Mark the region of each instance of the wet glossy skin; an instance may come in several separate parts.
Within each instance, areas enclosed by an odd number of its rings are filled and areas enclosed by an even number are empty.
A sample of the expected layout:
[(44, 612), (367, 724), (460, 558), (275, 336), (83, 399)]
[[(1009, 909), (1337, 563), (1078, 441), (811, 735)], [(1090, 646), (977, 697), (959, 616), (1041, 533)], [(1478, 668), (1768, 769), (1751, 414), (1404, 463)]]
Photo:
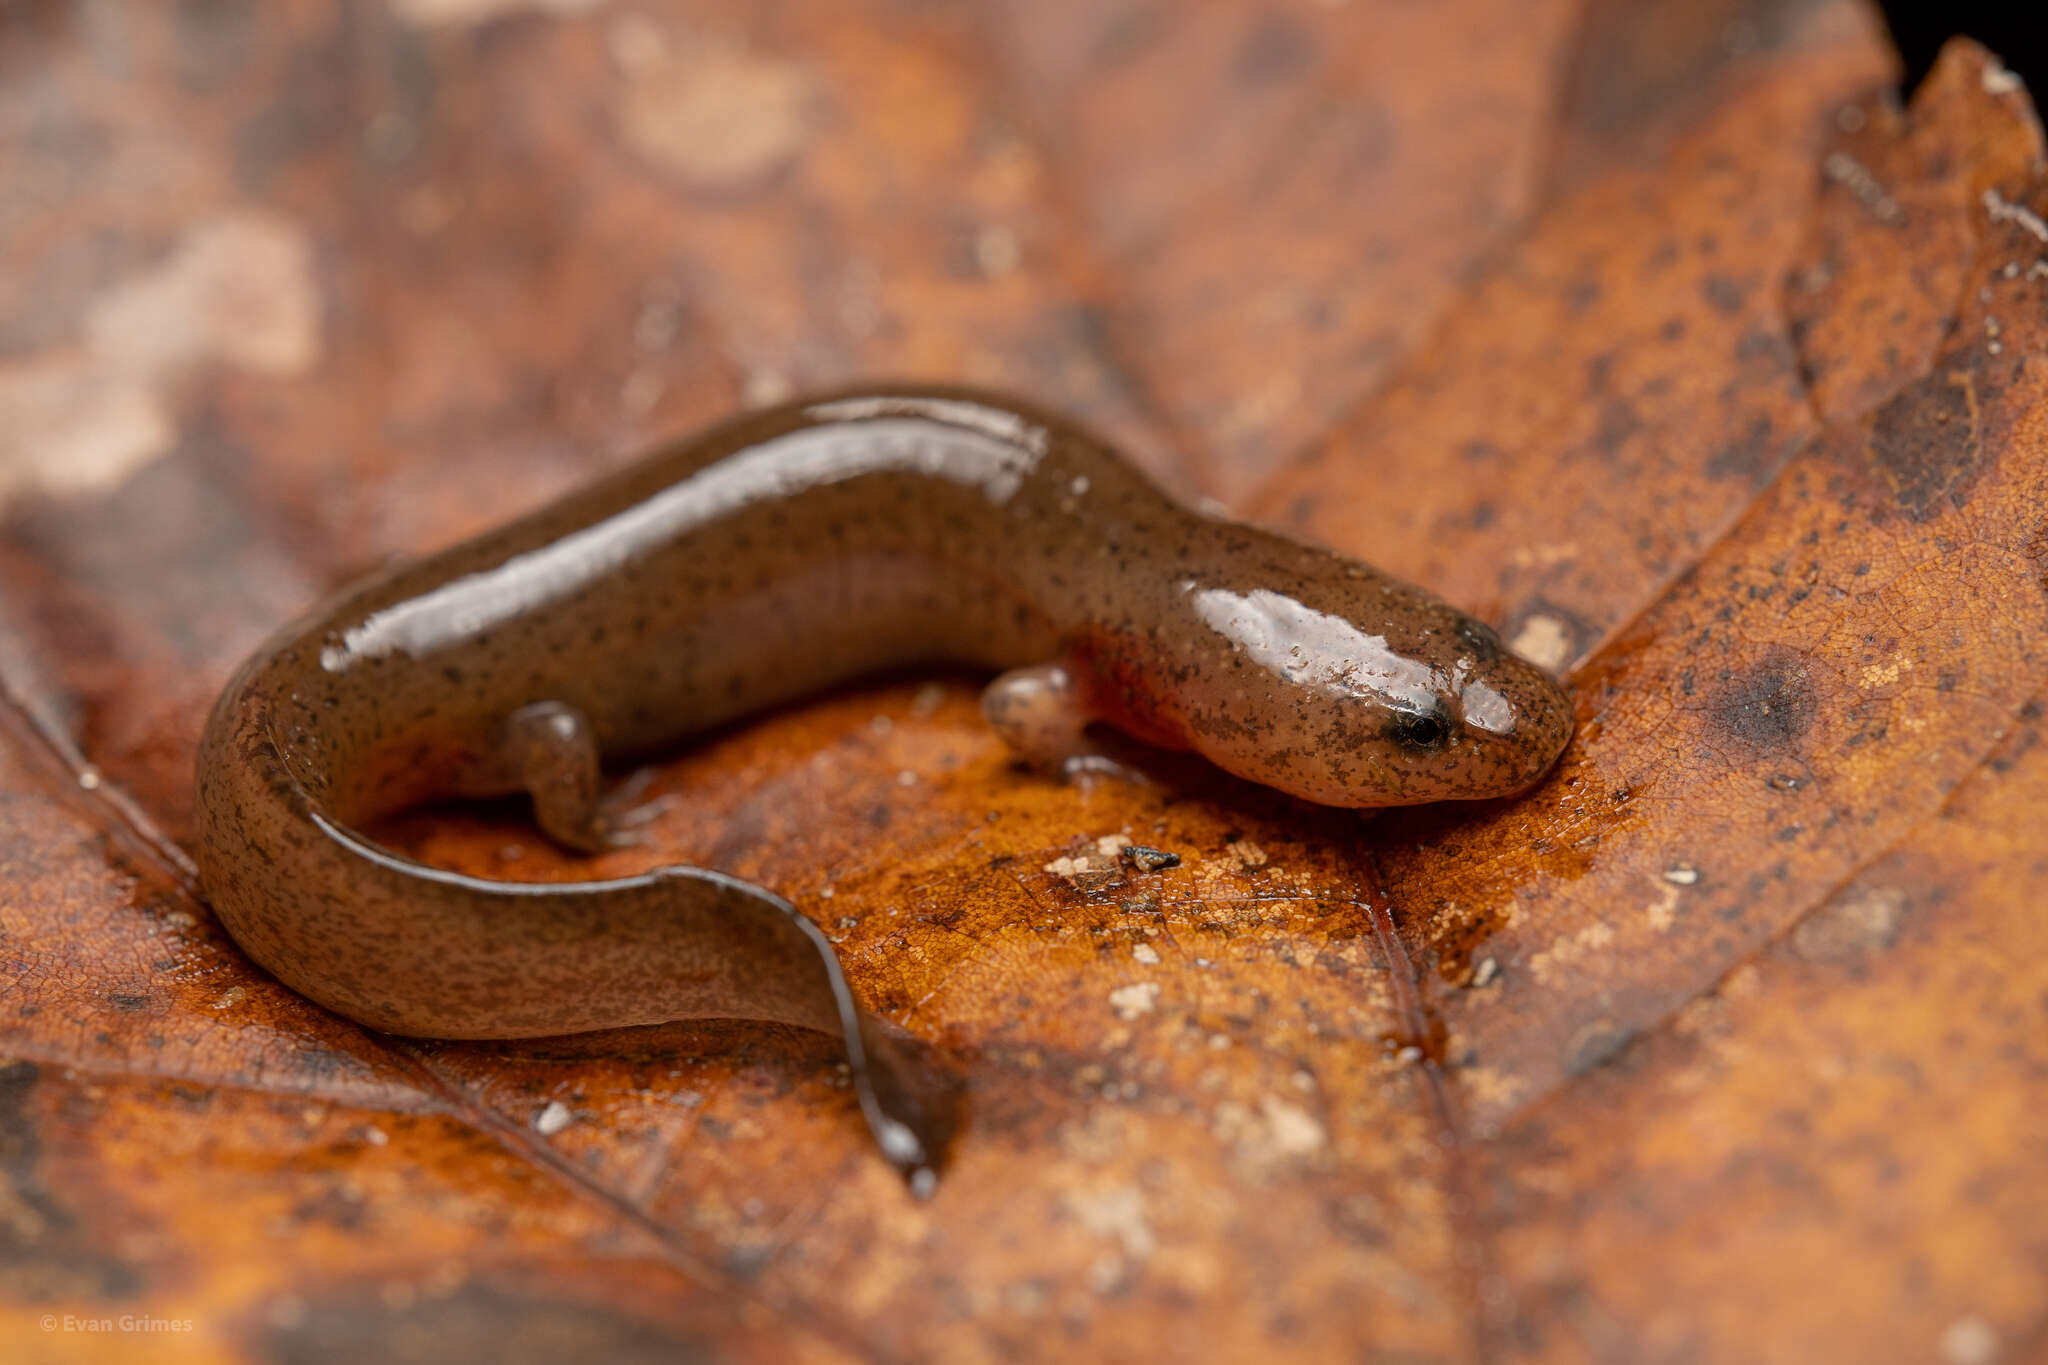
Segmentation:
[(443, 1038), (516, 1038), (703, 1017), (764, 1018), (827, 1030), (845, 1040), (864, 1112), (891, 1161), (928, 1181), (949, 1127), (945, 1086), (854, 1000), (822, 935), (773, 892), (706, 870), (681, 867), (609, 882), (533, 885), (484, 881), (415, 864), (363, 840), (351, 828), (431, 796), (530, 792), (539, 824), (564, 846), (593, 851), (621, 838), (599, 794), (598, 756), (631, 754), (856, 676), (931, 661), (1002, 670), (983, 706), (996, 730), (1027, 756), (1054, 762), (1085, 750), (1084, 725), (1100, 719), (1153, 744), (1192, 749), (1233, 773), (1324, 804), (1363, 807), (1509, 795), (1539, 779), (1570, 737), (1570, 708), (1555, 683), (1458, 611), (1365, 565), (1180, 507), (1103, 444), (1041, 412), (979, 394), (920, 390), (828, 398), (752, 414), (681, 444), (499, 531), (360, 585), (275, 637), (230, 681), (212, 715), (198, 760), (199, 862), (220, 919), (252, 957), (298, 991), (378, 1030)]

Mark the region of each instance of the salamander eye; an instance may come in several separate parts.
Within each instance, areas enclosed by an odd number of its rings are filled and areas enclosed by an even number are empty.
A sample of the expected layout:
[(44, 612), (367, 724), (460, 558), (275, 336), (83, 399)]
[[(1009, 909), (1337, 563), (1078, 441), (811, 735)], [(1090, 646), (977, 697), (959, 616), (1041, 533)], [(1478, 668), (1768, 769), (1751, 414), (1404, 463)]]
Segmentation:
[(1451, 728), (1448, 721), (1438, 708), (1424, 710), (1396, 712), (1389, 724), (1388, 731), (1393, 740), (1404, 748), (1421, 752), (1433, 752), (1446, 746), (1451, 737)]

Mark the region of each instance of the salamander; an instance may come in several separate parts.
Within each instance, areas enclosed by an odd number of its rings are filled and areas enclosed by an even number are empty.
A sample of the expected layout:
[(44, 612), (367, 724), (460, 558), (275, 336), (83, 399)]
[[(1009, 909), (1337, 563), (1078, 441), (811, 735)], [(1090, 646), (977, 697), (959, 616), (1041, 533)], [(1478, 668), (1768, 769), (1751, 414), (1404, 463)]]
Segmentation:
[(1350, 558), (1182, 505), (1101, 439), (1036, 407), (964, 389), (884, 389), (816, 398), (748, 413), (657, 452), (502, 528), (354, 585), (265, 642), (228, 682), (208, 720), (197, 759), (197, 862), (220, 921), (251, 958), (297, 992), (376, 1031), (435, 1038), (504, 1040), (719, 1016), (776, 1021), (834, 1033), (843, 1043), (861, 1110), (887, 1160), (927, 1187), (948, 1133), (946, 1087), (909, 1041), (860, 1005), (823, 934), (781, 894), (715, 870), (677, 865), (619, 878), (540, 884), (482, 880), (406, 859), (357, 832), (378, 818), (431, 798), (528, 794), (540, 830), (567, 850), (594, 853), (632, 838), (602, 786), (600, 765), (877, 671), (945, 663), (994, 673), (982, 702), (989, 725), (1024, 757), (1053, 766), (1086, 763), (1094, 721), (1315, 803), (1363, 808), (1513, 795), (1541, 778), (1572, 734), (1571, 704), (1551, 676), (1508, 651), (1490, 628), (1425, 592)]

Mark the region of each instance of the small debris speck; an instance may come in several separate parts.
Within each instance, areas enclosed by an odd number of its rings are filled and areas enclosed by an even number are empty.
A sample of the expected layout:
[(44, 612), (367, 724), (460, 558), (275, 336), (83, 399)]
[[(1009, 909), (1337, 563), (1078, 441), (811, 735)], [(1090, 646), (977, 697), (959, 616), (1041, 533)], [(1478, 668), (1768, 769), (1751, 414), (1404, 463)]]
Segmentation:
[(1113, 989), (1109, 995), (1109, 1001), (1120, 1018), (1131, 1020), (1154, 1011), (1162, 988), (1155, 982), (1141, 982)]
[(1995, 1330), (1981, 1316), (1970, 1314), (1954, 1320), (1941, 1333), (1939, 1347), (1943, 1360), (1950, 1365), (1988, 1365), (1998, 1357), (1999, 1343)]
[(2012, 93), (2023, 88), (2023, 82), (2018, 75), (1994, 60), (1986, 63), (1980, 76), (1981, 88), (1985, 93), (1996, 96)]
[(1161, 960), (1159, 953), (1150, 944), (1140, 943), (1133, 948), (1132, 953), (1134, 959), (1142, 964), (1151, 965), (1157, 965)]
[(1826, 157), (1823, 163), (1823, 173), (1830, 179), (1843, 186), (1881, 222), (1892, 224), (1902, 221), (1904, 215), (1899, 205), (1885, 190), (1869, 169), (1845, 153), (1835, 152)]
[(1021, 246), (1015, 234), (1005, 227), (991, 226), (979, 231), (974, 242), (974, 255), (977, 266), (987, 278), (998, 278), (1015, 270), (1021, 259)]
[(1996, 189), (1985, 189), (1980, 200), (1993, 222), (2007, 222), (2017, 225), (2043, 242), (2048, 242), (2048, 223), (2025, 206), (2008, 201)]
[(1500, 968), (1496, 959), (1489, 957), (1478, 962), (1473, 974), (1472, 983), (1473, 988), (1483, 988), (1490, 985), (1497, 977)]
[(1179, 854), (1143, 845), (1127, 844), (1121, 850), (1121, 856), (1126, 863), (1141, 872), (1151, 872), (1180, 866), (1182, 861)]
[(1666, 881), (1683, 886), (1692, 886), (1700, 880), (1698, 869), (1690, 865), (1677, 865), (1666, 870), (1663, 875)]
[(1509, 643), (1511, 651), (1540, 666), (1554, 670), (1564, 666), (1570, 651), (1570, 636), (1565, 624), (1560, 618), (1546, 614), (1535, 614), (1526, 619)]
[(564, 1130), (572, 1121), (573, 1116), (570, 1110), (559, 1101), (550, 1101), (535, 1117), (533, 1121), (534, 1130), (544, 1136), (552, 1136)]

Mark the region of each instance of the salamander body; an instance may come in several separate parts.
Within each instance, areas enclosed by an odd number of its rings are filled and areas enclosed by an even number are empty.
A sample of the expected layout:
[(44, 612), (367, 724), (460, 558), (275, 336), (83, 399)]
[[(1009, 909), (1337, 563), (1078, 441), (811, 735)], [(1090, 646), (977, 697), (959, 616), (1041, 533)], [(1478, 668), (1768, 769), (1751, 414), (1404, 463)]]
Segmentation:
[(1350, 559), (1179, 505), (1103, 442), (1039, 410), (969, 391), (903, 390), (840, 395), (751, 413), (676, 445), (501, 529), (357, 585), (274, 637), (233, 676), (210, 718), (198, 759), (198, 858), (221, 922), (254, 959), (303, 995), (374, 1028), (404, 1035), (478, 1039), (550, 1035), (702, 1017), (759, 1018), (826, 1030), (844, 1039), (863, 1110), (889, 1160), (927, 1180), (946, 1130), (941, 1089), (900, 1038), (858, 1006), (823, 935), (780, 895), (713, 870), (677, 866), (630, 878), (540, 885), (487, 881), (410, 862), (355, 833), (372, 819), (432, 797), (530, 793), (540, 827), (565, 847), (595, 852), (624, 838), (600, 791), (599, 758), (634, 754), (852, 678), (923, 663), (967, 665), (999, 674), (983, 698), (990, 724), (1025, 755), (1052, 763), (1086, 754), (1086, 725), (1100, 720), (1152, 745), (1192, 750), (1232, 773), (1326, 805), (1368, 807), (1511, 795), (1538, 780), (1570, 737), (1570, 704), (1548, 675), (1505, 650), (1491, 630), (1426, 593)]

